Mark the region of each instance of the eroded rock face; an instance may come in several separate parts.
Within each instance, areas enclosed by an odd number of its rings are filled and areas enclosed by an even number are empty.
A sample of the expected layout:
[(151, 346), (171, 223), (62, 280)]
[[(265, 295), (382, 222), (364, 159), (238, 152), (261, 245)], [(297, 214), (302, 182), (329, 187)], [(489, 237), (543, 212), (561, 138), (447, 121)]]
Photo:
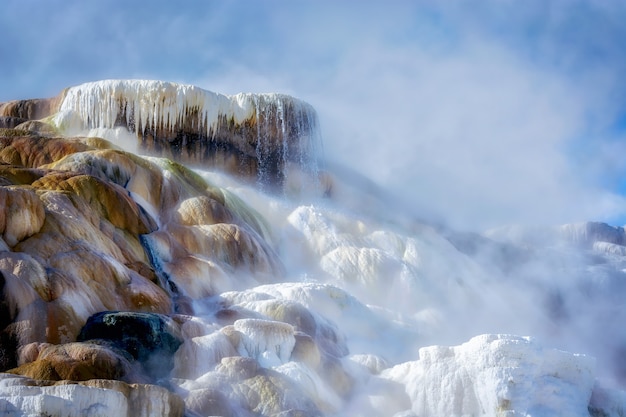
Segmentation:
[(0, 116), (11, 117), (24, 120), (35, 120), (44, 118), (57, 111), (62, 95), (58, 96), (58, 97), (46, 99), (38, 99), (16, 100), (4, 103), (0, 103)]
[(28, 121), (28, 119), (18, 117), (10, 116), (0, 116), (0, 129), (13, 129), (17, 126), (23, 123)]
[[(171, 374), (188, 328), (195, 326), (181, 316), (168, 317), (176, 311), (193, 312), (193, 300), (213, 296), (226, 289), (232, 289), (233, 275), (241, 276), (241, 287), (282, 277), (283, 267), (266, 239), (268, 232), (260, 216), (236, 198), (211, 185), (182, 165), (164, 159), (139, 157), (120, 150), (102, 139), (58, 137), (20, 130), (0, 138), (0, 370), (42, 381), (124, 381), (130, 383), (152, 383)], [(153, 402), (169, 412), (148, 415), (174, 415), (184, 408), (178, 397), (145, 387), (123, 388), (123, 395), (116, 391), (85, 393), (83, 387), (43, 388), (28, 392), (54, 399), (52, 404), (36, 404), (27, 398), (26, 388), (16, 388), (6, 401), (24, 412), (54, 413), (57, 406), (78, 395), (92, 396), (90, 400), (106, 404), (107, 415), (143, 415), (139, 408)], [(198, 338), (185, 341), (183, 352), (196, 354), (208, 341), (213, 348), (222, 342), (223, 349), (213, 361), (215, 367), (225, 356), (238, 356), (237, 347), (221, 332), (210, 342), (203, 329)], [(199, 410), (232, 411), (221, 391), (197, 391), (187, 401)], [(187, 375), (195, 371), (178, 365), (175, 372)], [(7, 379), (12, 384), (31, 384), (25, 379)], [(247, 406), (251, 413), (262, 405)], [(79, 400), (74, 407), (88, 407)], [(21, 120), (9, 119), (7, 125)], [(258, 377), (256, 370), (250, 377)]]
[(40, 231), (43, 225), (45, 217), (44, 205), (33, 189), (16, 186), (5, 186), (0, 189), (0, 232), (5, 242), (10, 246), (14, 246), (19, 242), (31, 236)]
[[(259, 233), (228, 206), (222, 193), (182, 166), (171, 162), (145, 159), (113, 149), (102, 140), (50, 138), (33, 135), (28, 137), (0, 138), (0, 156), (6, 165), (0, 165), (0, 228), (1, 244), (6, 251), (0, 261), (0, 269), (5, 275), (4, 296), (11, 311), (10, 318), (25, 325), (10, 324), (7, 337), (21, 345), (33, 342), (65, 343), (73, 341), (89, 316), (100, 311), (109, 310), (167, 313), (173, 312), (172, 295), (180, 295), (177, 301), (213, 294), (217, 287), (211, 284), (192, 284), (198, 274), (197, 263), (186, 264), (181, 261), (206, 251), (208, 247), (224, 247), (212, 259), (204, 257), (199, 263), (229, 272), (241, 269), (251, 273), (256, 267), (273, 277), (281, 275), (280, 263)], [(145, 244), (163, 235), (166, 241), (155, 254)], [(201, 209), (195, 208), (191, 201), (199, 201)], [(250, 249), (239, 254), (238, 247)], [(185, 230), (201, 232), (177, 233)], [(225, 234), (219, 230), (233, 230)]]
[(143, 276), (138, 271), (146, 271), (151, 268), (130, 268), (125, 265), (149, 265), (148, 260), (139, 240), (139, 235), (150, 231), (155, 227), (154, 223), (119, 187), (85, 175), (31, 168), (2, 166), (0, 170), (3, 179), (12, 185), (1, 186), (3, 227), (2, 240), (5, 249), (0, 260), (0, 267), (5, 277), (4, 296), (10, 307), (12, 320), (11, 333), (20, 345), (33, 342), (49, 342), (56, 343), (73, 341), (87, 318), (92, 314), (105, 309), (142, 310), (161, 312), (171, 312), (171, 302), (167, 293), (151, 280), (152, 276)]
[(219, 168), (244, 178), (255, 179), (268, 188), (281, 187), (290, 171), (303, 169), (314, 173), (318, 171), (317, 154), (321, 148), (316, 111), (309, 104), (289, 96), (278, 94), (239, 94), (231, 97), (215, 93), (193, 86), (157, 81), (123, 80), (109, 80), (84, 84), (66, 89), (55, 98), (14, 101), (0, 104), (0, 127), (28, 130), (45, 135), (60, 133), (68, 135), (88, 135), (97, 130), (102, 135), (118, 136), (120, 128), (145, 152), (185, 162)]

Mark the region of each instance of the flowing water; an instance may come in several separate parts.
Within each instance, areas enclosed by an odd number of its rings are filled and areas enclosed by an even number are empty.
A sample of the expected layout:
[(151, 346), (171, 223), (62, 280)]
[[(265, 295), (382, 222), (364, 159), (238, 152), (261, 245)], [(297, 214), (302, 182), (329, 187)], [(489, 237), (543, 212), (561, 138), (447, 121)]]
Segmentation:
[[(254, 183), (208, 167), (194, 167), (195, 173), (232, 214), (232, 227), (220, 223), (177, 226), (171, 221), (182, 208), (202, 205), (191, 189), (171, 191), (179, 198), (167, 210), (139, 191), (130, 193), (160, 228), (142, 239), (151, 263), (173, 298), (184, 296), (190, 307), (171, 377), (165, 384), (185, 398), (190, 409), (210, 392), (212, 401), (223, 401), (232, 415), (277, 415), (282, 410), (303, 410), (310, 414), (391, 416), (495, 414), (518, 409), (519, 415), (557, 415), (567, 402), (573, 415), (585, 415), (596, 376), (624, 384), (626, 368), (621, 365), (626, 344), (622, 303), (626, 290), (626, 259), (621, 244), (570, 232), (585, 225), (550, 232), (551, 239), (536, 231), (531, 242), (509, 228), (482, 235), (456, 232), (417, 220), (420, 213), (406, 213), (390, 195), (324, 166), (318, 120), (310, 105), (278, 94), (223, 96), (193, 87), (157, 82), (97, 82), (68, 90), (56, 123), (69, 131), (101, 135), (132, 151), (136, 144), (118, 130), (124, 124), (137, 137), (194, 126), (205, 140), (213, 140), (226, 125), (249, 123), (254, 133), (250, 153), (259, 162)], [(165, 179), (184, 174), (159, 161)], [(235, 244), (219, 246), (217, 236), (238, 236)], [(268, 187), (278, 171), (283, 189)], [(181, 242), (185, 242), (185, 258), (177, 258)], [(460, 345), (456, 348), (426, 348), (436, 345)], [(588, 355), (572, 355), (552, 348)]]

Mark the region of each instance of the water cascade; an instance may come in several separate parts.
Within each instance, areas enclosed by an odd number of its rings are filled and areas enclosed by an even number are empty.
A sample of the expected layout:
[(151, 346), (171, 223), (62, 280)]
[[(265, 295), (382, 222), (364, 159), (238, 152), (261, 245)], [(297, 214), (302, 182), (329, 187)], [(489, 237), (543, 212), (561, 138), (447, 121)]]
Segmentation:
[[(304, 102), (280, 94), (221, 95), (191, 86), (161, 81), (97, 81), (68, 89), (51, 101), (0, 104), (0, 269), (0, 414), (11, 416), (143, 416), (344, 417), (362, 415), (375, 417), (472, 416), (622, 416), (626, 405), (624, 308), (626, 259), (624, 229), (596, 223), (537, 228), (505, 227), (480, 234), (458, 233), (400, 215), (389, 194), (320, 167), (321, 146), (315, 111)], [(333, 193), (318, 192), (321, 179), (333, 187)], [(316, 189), (305, 200), (297, 188)], [(138, 142), (138, 154), (128, 151)]]
[(70, 134), (105, 133), (121, 127), (135, 134), (139, 141), (141, 151), (172, 158), (189, 163), (220, 168), (241, 176), (256, 178), (260, 185), (270, 189), (285, 182), (291, 170), (302, 170), (314, 179), (319, 173), (318, 158), (321, 146), (317, 116), (313, 106), (284, 94), (240, 94), (229, 96), (215, 93), (193, 86), (157, 81), (127, 80), (108, 80), (79, 85), (65, 90), (58, 112), (51, 120), (63, 131)]

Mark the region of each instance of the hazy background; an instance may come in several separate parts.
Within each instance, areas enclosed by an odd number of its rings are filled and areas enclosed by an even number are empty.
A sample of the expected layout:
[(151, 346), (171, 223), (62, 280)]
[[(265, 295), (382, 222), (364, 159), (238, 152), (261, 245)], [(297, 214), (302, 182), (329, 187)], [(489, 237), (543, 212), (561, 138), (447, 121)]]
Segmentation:
[(284, 92), (313, 103), (320, 116), (326, 157), (341, 162), (397, 193), (412, 204), (417, 213), (445, 219), (455, 228), (479, 230), (507, 223), (556, 224), (595, 219), (617, 225), (626, 224), (626, 165), (624, 161), (626, 122), (626, 1), (529, 0), (332, 2), (328, 1), (60, 1), (4, 0), (0, 17), (3, 39), (0, 45), (0, 100), (55, 96), (65, 87), (105, 78), (150, 78), (193, 84), (219, 93), (256, 92)]

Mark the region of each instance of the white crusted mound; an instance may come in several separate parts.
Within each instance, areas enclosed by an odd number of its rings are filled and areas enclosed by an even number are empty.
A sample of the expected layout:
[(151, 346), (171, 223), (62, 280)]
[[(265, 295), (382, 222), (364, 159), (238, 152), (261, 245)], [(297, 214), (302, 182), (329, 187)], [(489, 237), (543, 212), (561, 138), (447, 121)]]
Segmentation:
[(82, 84), (69, 88), (66, 92), (60, 107), (61, 114), (73, 113), (78, 115), (87, 128), (114, 128), (121, 114), (128, 121), (133, 121), (137, 132), (150, 127), (174, 130), (183, 125), (191, 113), (198, 113), (199, 117), (198, 133), (204, 132), (207, 137), (216, 131), (220, 116), (239, 124), (261, 112), (263, 104), (272, 103), (281, 111), (288, 105), (297, 106), (297, 112), (307, 116), (312, 121), (316, 119), (315, 111), (309, 104), (286, 95), (273, 93), (261, 94), (250, 94), (242, 93), (230, 96), (212, 92), (195, 86), (154, 80), (104, 80)]
[(178, 403), (173, 394), (166, 389), (155, 385), (134, 384), (130, 385), (115, 381), (100, 381), (102, 386), (96, 380), (90, 385), (73, 383), (45, 386), (36, 385), (32, 380), (19, 376), (7, 374), (0, 374), (0, 414), (4, 416), (46, 416), (51, 415), (69, 417), (107, 417), (111, 416), (124, 417), (154, 417), (179, 414), (182, 410), (182, 403)]
[(383, 372), (383, 377), (404, 385), (411, 400), (413, 412), (418, 416), (523, 416), (546, 417), (550, 416), (589, 417), (588, 406), (594, 384), (595, 361), (590, 357), (542, 347), (532, 339), (506, 335), (480, 335), (459, 346), (450, 347), (436, 346), (419, 349), (419, 360), (401, 364)]
[(248, 95), (242, 94), (232, 97), (207, 91), (194, 86), (159, 81), (143, 80), (106, 80), (82, 84), (68, 89), (60, 107), (61, 114), (77, 113), (86, 128), (114, 128), (119, 114), (124, 115), (128, 121), (134, 121), (138, 133), (150, 126), (157, 126), (167, 129), (173, 129), (184, 122), (189, 112), (193, 110), (199, 111), (206, 123), (204, 127), (206, 133), (216, 126), (220, 115), (234, 118), (239, 123), (252, 116), (254, 109)]

